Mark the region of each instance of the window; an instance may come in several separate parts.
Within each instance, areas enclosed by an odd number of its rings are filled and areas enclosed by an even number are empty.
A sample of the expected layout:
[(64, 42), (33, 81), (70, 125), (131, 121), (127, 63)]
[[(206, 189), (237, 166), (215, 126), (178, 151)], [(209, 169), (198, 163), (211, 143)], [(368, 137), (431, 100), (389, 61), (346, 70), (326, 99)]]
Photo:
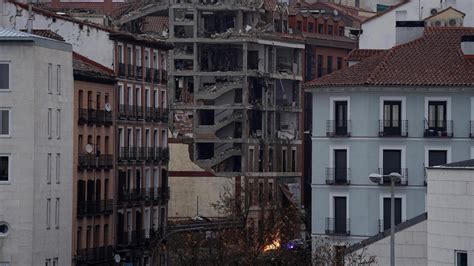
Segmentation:
[(296, 153), (296, 148), (293, 148), (291, 152), (291, 170), (292, 172), (296, 172), (297, 168), (296, 166), (297, 162)]
[(55, 211), (55, 228), (58, 229), (59, 227), (59, 216), (60, 218), (59, 214), (60, 202), (60, 198), (56, 198)]
[(53, 261), (53, 266), (59, 266), (59, 258), (54, 258)]
[[(391, 198), (389, 197), (384, 197), (383, 200), (383, 219), (380, 224), (383, 225), (383, 231), (391, 228)], [(402, 198), (395, 198), (395, 225), (401, 224), (402, 220)]]
[(313, 33), (314, 29), (314, 23), (310, 22), (308, 24), (308, 31), (309, 33)]
[(3, 90), (8, 90), (10, 89), (9, 78), (9, 64), (7, 63), (0, 63), (0, 91)]
[(339, 29), (339, 36), (344, 36), (345, 35), (345, 31), (344, 27), (340, 26)]
[(330, 174), (329, 179), (330, 183), (342, 184), (347, 183), (348, 179), (347, 171), (348, 167), (347, 153), (347, 149), (334, 149), (333, 152), (333, 161), (334, 159), (333, 165), (334, 169), (332, 172), (332, 177)]
[(263, 172), (263, 163), (264, 159), (263, 154), (264, 154), (263, 147), (260, 147), (259, 150), (259, 155), (258, 162), (259, 168), (258, 166), (259, 170), (257, 171), (262, 172)]
[(341, 136), (345, 136), (348, 135), (348, 101), (334, 101), (334, 127), (332, 130), (330, 127), (329, 135)]
[(127, 52), (126, 54), (127, 64), (132, 65), (132, 48), (131, 46), (127, 46)]
[(48, 132), (47, 133), (49, 139), (53, 138), (52, 137), (52, 109), (50, 108), (48, 108), (48, 112), (47, 125), (48, 128), (47, 129)]
[(46, 168), (47, 174), (46, 172), (47, 176), (47, 184), (51, 184), (52, 166), (52, 155), (53, 154), (49, 153), (47, 155), (47, 170)]
[(333, 30), (334, 26), (332, 25), (328, 25), (328, 33), (329, 35), (333, 35)]
[(61, 65), (57, 65), (57, 78), (56, 82), (57, 88), (57, 94), (61, 94), (62, 87), (61, 74)]
[(141, 66), (142, 64), (142, 59), (141, 48), (137, 47), (135, 51), (136, 51), (135, 57), (136, 61), (136, 66)]
[(268, 200), (270, 203), (273, 202), (274, 188), (274, 186), (272, 182), (269, 182), (268, 185)]
[(0, 109), (0, 136), (10, 136), (10, 110), (8, 109)]
[(259, 181), (258, 186), (258, 196), (259, 204), (262, 204), (263, 202), (263, 195), (264, 185), (263, 181)]
[(157, 51), (153, 51), (153, 65), (155, 70), (158, 69), (158, 53)]
[(150, 53), (149, 49), (146, 49), (145, 52), (145, 67), (147, 68), (151, 68), (150, 55)]
[(323, 57), (322, 55), (318, 55), (317, 58), (317, 76), (318, 78), (324, 75), (323, 62)]
[(428, 130), (435, 132), (446, 132), (447, 128), (447, 102), (445, 101), (429, 101), (428, 104), (428, 118), (427, 116), (428, 122), (427, 120), (428, 126)]
[(62, 110), (58, 109), (56, 111), (56, 138), (59, 139), (60, 139), (61, 123), (60, 124), (61, 120), (61, 111)]
[(125, 103), (125, 99), (124, 90), (123, 84), (119, 84), (118, 86), (119, 90), (118, 88), (119, 97), (118, 95), (119, 100), (119, 104), (122, 105), (126, 104)]
[(297, 29), (297, 31), (301, 31), (302, 29), (302, 21), (297, 21), (296, 31)]
[(60, 168), (61, 170), (60, 164), (61, 166), (60, 161), (60, 155), (58, 152), (56, 155), (56, 183), (59, 184), (60, 182), (60, 171), (61, 173)]
[(47, 199), (46, 214), (46, 229), (49, 230), (50, 228), (50, 224), (51, 208), (51, 199), (49, 198)]
[(145, 101), (146, 107), (151, 107), (150, 91), (150, 88), (146, 88), (145, 91)]
[(446, 150), (429, 150), (428, 153), (428, 165), (429, 167), (433, 166), (437, 166), (446, 164), (447, 162), (448, 151)]
[(323, 34), (324, 32), (324, 25), (322, 24), (318, 24), (318, 32), (319, 34)]
[(123, 46), (119, 44), (117, 47), (118, 53), (118, 63), (123, 63)]
[(327, 73), (330, 74), (333, 70), (333, 58), (332, 56), (328, 56), (327, 59)]
[(329, 224), (333, 226), (332, 230), (330, 229), (335, 234), (346, 234), (348, 231), (348, 227), (347, 206), (347, 197), (343, 196), (334, 196), (333, 199), (334, 208), (333, 211), (334, 216), (333, 217), (333, 221)]
[(386, 149), (388, 150), (383, 150), (383, 175), (388, 175), (393, 172), (397, 173), (401, 173), (401, 155), (402, 151), (400, 150), (392, 150)]
[(50, 62), (48, 65), (48, 93), (52, 93), (52, 65)]
[(251, 172), (253, 171), (254, 159), (254, 150), (255, 149), (251, 148), (249, 150), (249, 156), (248, 167), (248, 171)]
[(383, 106), (383, 136), (401, 136), (402, 132), (401, 123), (402, 123), (401, 118), (402, 101), (384, 101)]
[(51, 266), (51, 259), (46, 259), (45, 262), (45, 266)]
[(337, 57), (337, 70), (343, 69), (342, 68), (342, 57)]
[(456, 259), (455, 265), (458, 266), (467, 266), (468, 264), (468, 256), (466, 251), (462, 251), (456, 250), (455, 253), (455, 261)]
[(274, 157), (273, 148), (271, 147), (269, 147), (268, 152), (268, 172), (272, 172), (273, 170), (273, 162), (274, 158), (272, 157)]
[(7, 155), (0, 155), (0, 182), (8, 182), (10, 179), (9, 172), (10, 174), (10, 157)]
[(282, 150), (282, 170), (283, 172), (287, 172), (287, 150), (288, 149), (284, 148)]

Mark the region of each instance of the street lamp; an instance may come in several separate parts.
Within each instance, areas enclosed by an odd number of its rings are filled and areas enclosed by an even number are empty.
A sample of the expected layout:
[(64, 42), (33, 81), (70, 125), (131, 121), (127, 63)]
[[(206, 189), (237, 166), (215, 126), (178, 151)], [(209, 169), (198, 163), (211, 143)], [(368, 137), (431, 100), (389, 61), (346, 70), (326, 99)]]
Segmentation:
[(391, 240), (390, 247), (390, 264), (391, 266), (395, 266), (395, 217), (394, 207), (395, 209), (394, 189), (395, 183), (401, 181), (402, 176), (398, 173), (393, 172), (388, 175), (375, 174), (375, 173), (369, 175), (369, 179), (374, 183), (375, 183), (379, 184), (383, 179), (384, 178), (388, 178), (390, 179), (391, 187), (391, 215), (390, 220), (391, 218), (390, 225), (391, 223), (390, 230), (390, 236)]

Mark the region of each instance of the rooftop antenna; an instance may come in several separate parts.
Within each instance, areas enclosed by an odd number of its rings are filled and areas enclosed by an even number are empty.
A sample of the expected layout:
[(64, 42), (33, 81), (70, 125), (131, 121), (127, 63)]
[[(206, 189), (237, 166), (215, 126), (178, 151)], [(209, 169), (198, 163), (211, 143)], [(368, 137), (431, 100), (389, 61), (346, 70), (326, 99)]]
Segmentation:
[(32, 32), (33, 24), (33, 20), (32, 5), (31, 1), (33, 0), (28, 0), (28, 14), (27, 29), (27, 33), (31, 34)]

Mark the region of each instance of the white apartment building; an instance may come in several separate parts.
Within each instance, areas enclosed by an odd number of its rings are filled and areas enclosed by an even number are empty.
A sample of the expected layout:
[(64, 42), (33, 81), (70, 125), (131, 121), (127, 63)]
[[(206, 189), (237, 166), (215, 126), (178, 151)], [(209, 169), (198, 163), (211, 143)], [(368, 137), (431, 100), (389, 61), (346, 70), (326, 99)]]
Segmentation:
[(0, 28), (0, 266), (13, 266), (42, 265), (50, 266), (71, 265), (72, 186), (73, 124), (73, 92), (72, 47), (66, 43), (21, 32)]

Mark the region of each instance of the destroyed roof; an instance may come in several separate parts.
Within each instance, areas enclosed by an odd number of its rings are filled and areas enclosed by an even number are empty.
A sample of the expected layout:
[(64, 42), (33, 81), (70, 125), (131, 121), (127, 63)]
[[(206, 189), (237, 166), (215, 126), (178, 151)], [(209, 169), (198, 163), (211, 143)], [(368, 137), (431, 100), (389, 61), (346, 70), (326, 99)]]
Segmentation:
[(146, 16), (144, 20), (144, 32), (150, 32), (161, 33), (166, 29), (167, 29), (169, 24), (168, 17), (164, 16)]
[(474, 28), (454, 27), (427, 27), (423, 37), (379, 53), (355, 65), (343, 69), (304, 84), (304, 88), (352, 86), (447, 86), (451, 87), (458, 86), (474, 86), (474, 60), (464, 57), (461, 47), (461, 37), (468, 35), (474, 35)]
[(75, 52), (73, 52), (73, 68), (74, 78), (78, 80), (82, 80), (103, 83), (111, 84), (115, 83), (115, 78), (114, 71), (90, 59)]
[[(40, 36), (51, 39), (64, 42), (65, 40), (58, 34), (48, 29), (33, 29), (31, 33), (31, 34)], [(22, 32), (26, 32), (27, 31), (23, 29)]]
[(354, 49), (347, 55), (346, 60), (351, 61), (361, 61), (371, 57), (385, 51), (386, 50), (380, 49)]
[(304, 10), (318, 9), (331, 10), (336, 10), (339, 12), (360, 22), (366, 21), (369, 17), (359, 15), (359, 12), (371, 12), (366, 10), (365, 10), (333, 3), (323, 2), (317, 2), (309, 4), (310, 3), (302, 2), (304, 3), (299, 3), (290, 7), (290, 14), (294, 15), (299, 13)]
[(173, 49), (173, 44), (169, 43), (164, 39), (160, 36), (156, 34), (133, 34), (125, 32), (114, 32), (109, 34), (109, 35), (111, 39), (124, 40), (131, 42), (135, 42), (144, 43), (150, 46), (159, 48), (169, 50)]

